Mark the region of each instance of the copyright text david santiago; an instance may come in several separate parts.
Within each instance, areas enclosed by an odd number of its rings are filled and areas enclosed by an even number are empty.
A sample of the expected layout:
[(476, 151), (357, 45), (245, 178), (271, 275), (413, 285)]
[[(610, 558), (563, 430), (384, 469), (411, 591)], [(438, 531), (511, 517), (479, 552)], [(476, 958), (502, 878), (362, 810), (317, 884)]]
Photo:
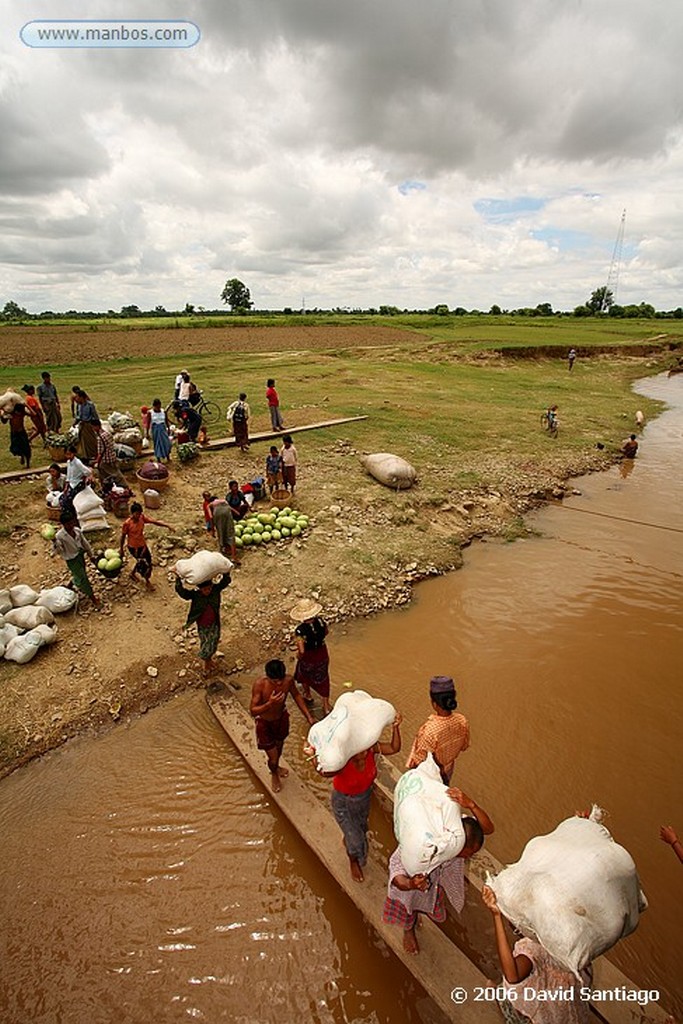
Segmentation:
[(576, 1001), (599, 1003), (635, 1003), (642, 1007), (659, 1001), (660, 993), (655, 989), (633, 989), (623, 986), (601, 989), (588, 986), (566, 986), (546, 990), (520, 985), (510, 988), (504, 985), (497, 986), (477, 986), (470, 991), (462, 987), (453, 988), (451, 998), (454, 1003), (461, 1004), (470, 999), (474, 1002), (498, 1002), (506, 1000), (511, 1003), (519, 1001), (546, 1003), (571, 1003)]

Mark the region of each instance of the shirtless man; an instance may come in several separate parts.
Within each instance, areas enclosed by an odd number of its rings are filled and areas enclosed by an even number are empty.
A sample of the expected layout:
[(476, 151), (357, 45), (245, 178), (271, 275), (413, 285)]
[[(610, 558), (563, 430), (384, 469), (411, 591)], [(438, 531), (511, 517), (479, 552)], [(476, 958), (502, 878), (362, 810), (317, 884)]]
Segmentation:
[(314, 725), (314, 720), (294, 682), (293, 677), (286, 674), (285, 664), (278, 658), (265, 663), (265, 676), (255, 682), (252, 689), (250, 712), (256, 721), (256, 735), (258, 748), (265, 751), (268, 759), (268, 768), (271, 774), (271, 783), (274, 793), (281, 790), (281, 779), (287, 776), (288, 770), (279, 765), (284, 742), (289, 732), (289, 716), (285, 705), (288, 694), (292, 696), (309, 725)]

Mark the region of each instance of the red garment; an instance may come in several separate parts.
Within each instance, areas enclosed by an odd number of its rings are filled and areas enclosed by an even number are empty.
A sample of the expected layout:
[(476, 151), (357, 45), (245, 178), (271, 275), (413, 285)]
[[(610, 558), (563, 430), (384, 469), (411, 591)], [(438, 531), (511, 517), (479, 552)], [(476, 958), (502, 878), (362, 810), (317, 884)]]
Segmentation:
[(273, 386), (266, 389), (266, 396), (269, 406), (279, 406), (279, 398), (276, 390)]
[(377, 771), (374, 750), (369, 750), (366, 754), (365, 764), (362, 771), (358, 770), (352, 757), (347, 763), (333, 778), (333, 787), (338, 791), (348, 796), (356, 796), (367, 791), (372, 785), (377, 775)]

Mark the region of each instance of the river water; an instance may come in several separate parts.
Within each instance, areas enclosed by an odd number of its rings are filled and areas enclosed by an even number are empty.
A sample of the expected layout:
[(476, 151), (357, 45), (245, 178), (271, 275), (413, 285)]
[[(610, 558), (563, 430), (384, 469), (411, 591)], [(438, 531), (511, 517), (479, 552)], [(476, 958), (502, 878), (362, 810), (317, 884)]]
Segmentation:
[[(0, 1020), (5, 1024), (174, 1024), (188, 1019), (237, 1022), (430, 1022), (434, 1010), (258, 786), (196, 692), (191, 693), (104, 737), (74, 741), (0, 782), (0, 851), (4, 946), (0, 960)], [(487, 808), (497, 825), (490, 848), (501, 861), (516, 860), (526, 840), (594, 801), (607, 809), (610, 830), (635, 858), (650, 905), (637, 932), (610, 955), (640, 987), (660, 988), (666, 1009), (680, 1011), (680, 899), (683, 869), (658, 837), (659, 824), (672, 822), (683, 834), (679, 756), (682, 729), (683, 583), (683, 376), (639, 385), (672, 407), (644, 430), (639, 457), (626, 477), (617, 469), (576, 482), (581, 494), (529, 518), (540, 535), (514, 544), (478, 544), (467, 550), (465, 570), (419, 585), (411, 607), (353, 624), (330, 637), (335, 682), (353, 682), (392, 700), (404, 713), (405, 746), (428, 711), (427, 682), (432, 673), (452, 673), (457, 681), (461, 709), (471, 721), (472, 747), (457, 763), (457, 782)], [(491, 963), (487, 916), (471, 911), (464, 941), (483, 952), (484, 969)]]

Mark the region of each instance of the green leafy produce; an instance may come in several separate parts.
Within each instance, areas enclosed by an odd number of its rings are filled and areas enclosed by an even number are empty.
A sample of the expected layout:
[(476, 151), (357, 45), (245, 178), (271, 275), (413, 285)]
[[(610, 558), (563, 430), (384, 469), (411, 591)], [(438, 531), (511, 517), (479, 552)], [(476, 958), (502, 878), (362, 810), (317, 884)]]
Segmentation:
[(198, 444), (194, 442), (186, 442), (178, 445), (177, 450), (178, 457), (181, 462), (185, 462), (190, 461), (195, 458), (200, 454), (200, 448)]

